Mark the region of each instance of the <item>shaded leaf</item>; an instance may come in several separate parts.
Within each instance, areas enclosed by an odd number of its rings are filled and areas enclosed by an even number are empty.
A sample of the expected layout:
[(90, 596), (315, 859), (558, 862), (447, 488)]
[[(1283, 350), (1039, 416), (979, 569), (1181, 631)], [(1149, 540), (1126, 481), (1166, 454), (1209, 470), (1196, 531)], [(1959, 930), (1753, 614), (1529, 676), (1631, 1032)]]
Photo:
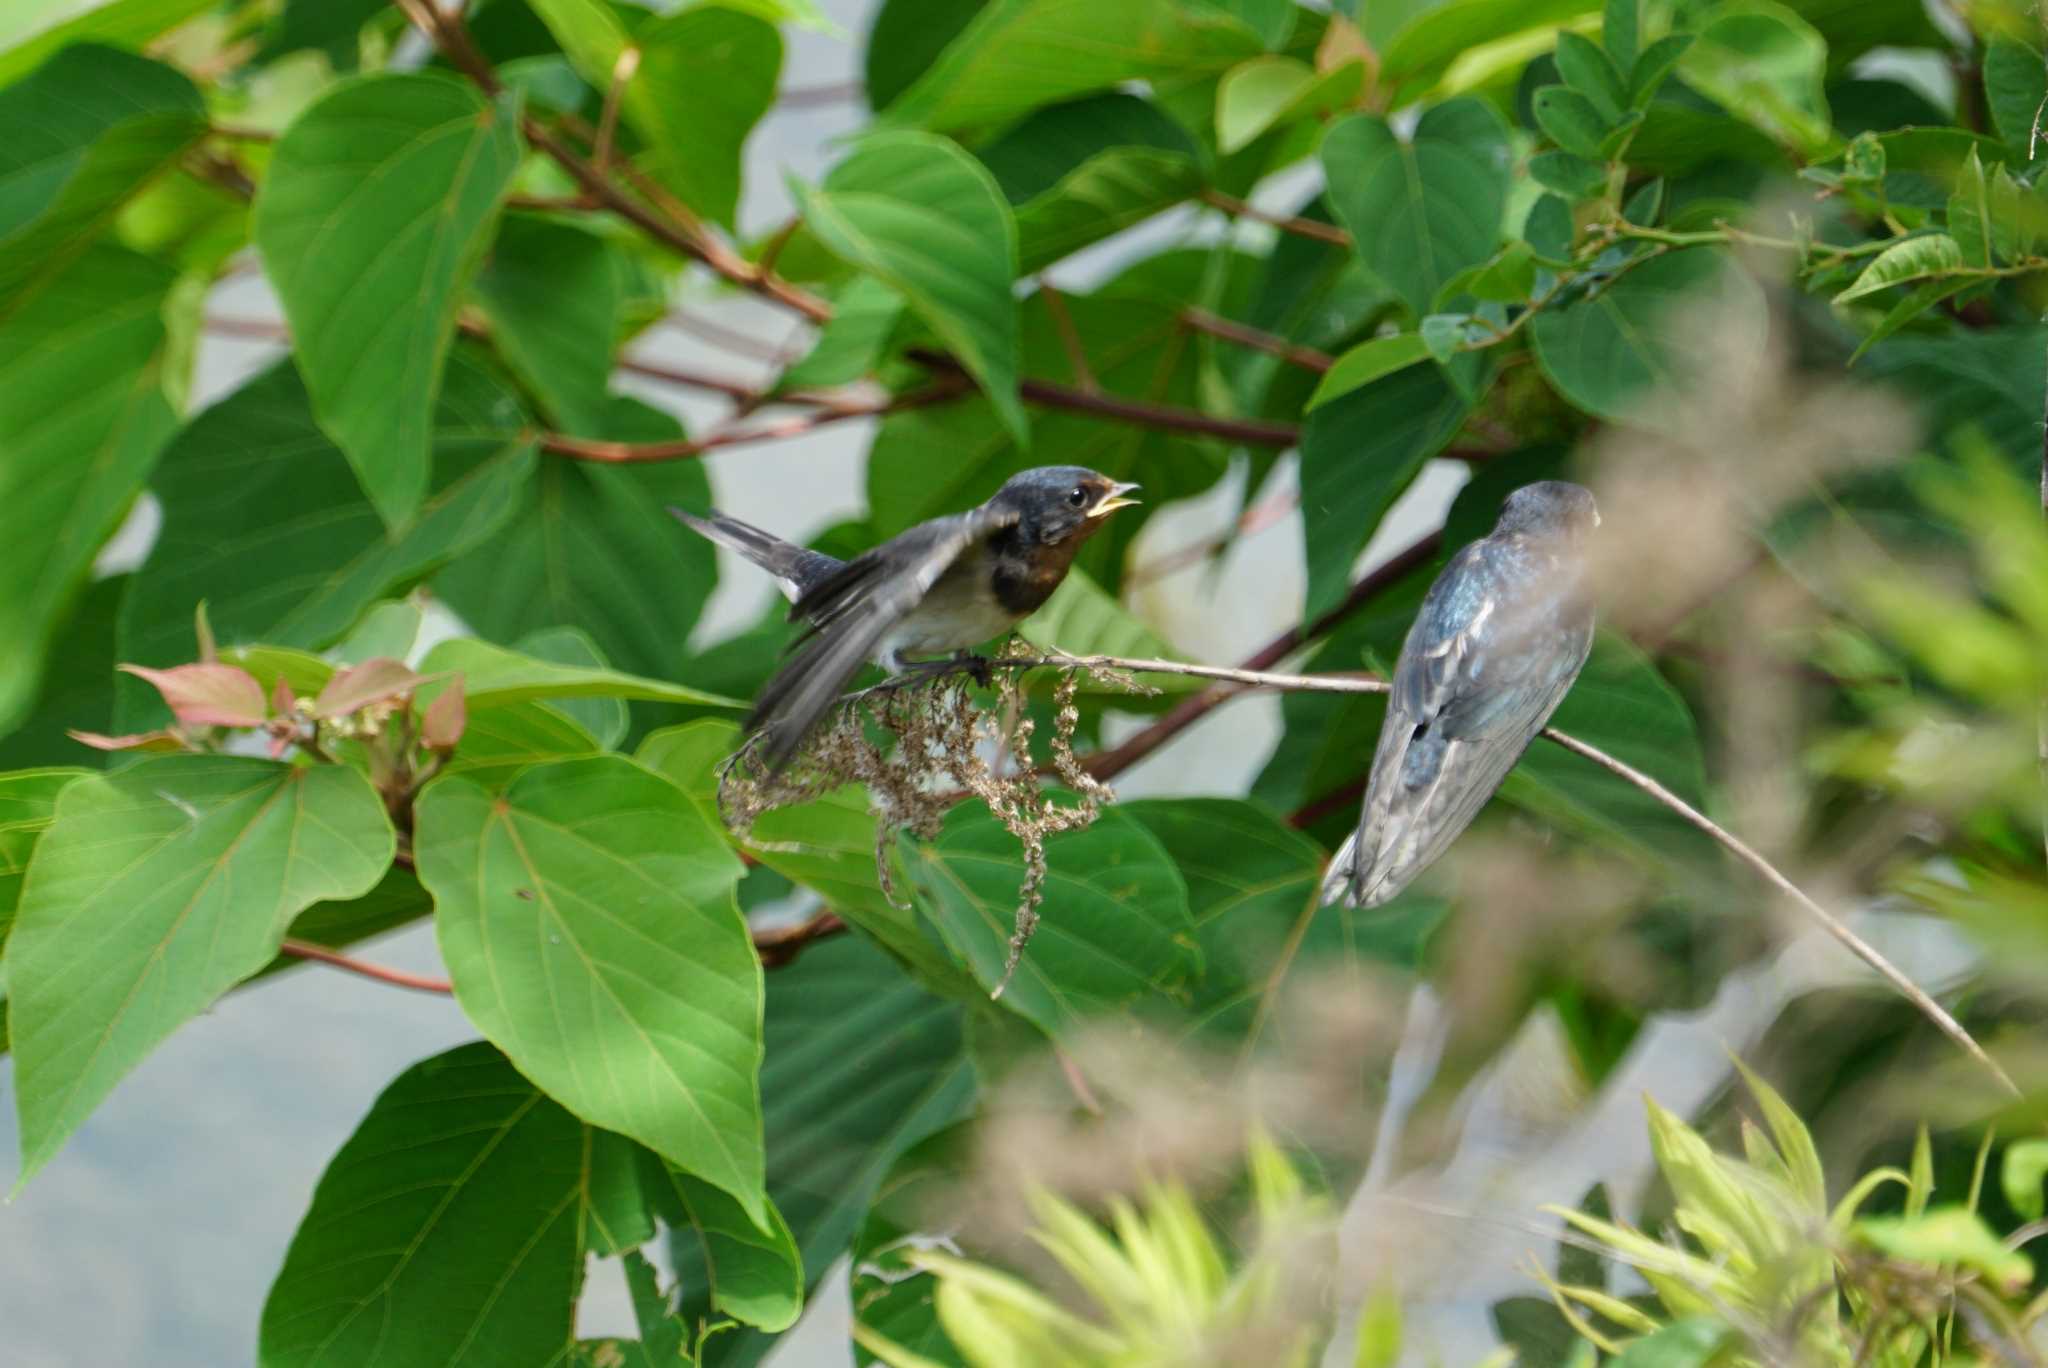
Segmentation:
[(1713, 9), (1677, 65), (1685, 83), (1722, 106), (1733, 117), (1748, 122), (1775, 141), (1794, 148), (1809, 159), (1825, 155), (1835, 143), (1823, 84), (1829, 55), (1826, 40), (1792, 10), (1771, 0), (1729, 0)]
[[(731, 227), (740, 194), (742, 151), (748, 133), (773, 104), (782, 61), (782, 41), (775, 27), (758, 16), (720, 5), (695, 5), (642, 25), (633, 37), (640, 55), (638, 72), (625, 91), (623, 110), (648, 142), (642, 160), (653, 175), (700, 214)], [(610, 69), (592, 84), (605, 88)]]
[(2048, 93), (2048, 78), (2041, 53), (2002, 34), (1993, 34), (1984, 47), (1982, 61), (1985, 100), (1995, 129), (2010, 148), (2016, 164), (2025, 165), (2039, 150), (2033, 146), (2035, 124)]
[[(619, 756), (545, 762), (526, 770), (496, 796), (462, 776), (445, 776), (429, 785), (416, 806), (415, 853), (421, 880), (435, 899), (437, 937), (463, 1009), (526, 1075), (587, 1120), (639, 1140), (665, 1159), (731, 1193), (757, 1226), (767, 1227), (760, 1134), (760, 966), (731, 893), (743, 870), (721, 835), (675, 785)], [(478, 677), (471, 671), (471, 703), (478, 703)]]
[(74, 780), (92, 773), (85, 769), (51, 767), (0, 774), (0, 949), (4, 949), (16, 910), (24, 876), (37, 841), (53, 820), (57, 796)]
[(276, 145), (255, 203), (252, 232), (295, 339), (295, 356), (321, 426), (346, 453), (374, 507), (393, 528), (408, 527), (428, 494), (434, 411), (462, 293), (480, 262), (500, 199), (509, 187), (520, 156), (517, 95), (488, 100), (467, 83), (436, 73), (362, 77), (335, 85), (295, 120)]
[(108, 1092), (170, 1032), (272, 959), (292, 917), (317, 900), (360, 896), (372, 888), (391, 862), (395, 840), (381, 800), (360, 773), (341, 766), (298, 767), (225, 756), (166, 756), (77, 781), (60, 793), (54, 822), (38, 844), (8, 948), (10, 1017), (24, 1182), (48, 1160)]
[[(542, 629), (521, 638), (515, 647), (521, 654), (557, 665), (605, 670), (609, 664), (588, 634), (573, 626)], [(629, 708), (624, 698), (591, 696), (556, 700), (555, 707), (595, 737), (600, 747), (609, 750), (618, 747), (629, 729)]]
[(872, 276), (858, 276), (834, 299), (834, 312), (811, 351), (781, 375), (776, 387), (778, 392), (846, 384), (872, 373), (903, 312), (904, 302), (900, 293)]
[(490, 323), (494, 346), (555, 427), (580, 436), (603, 437), (605, 416), (612, 406), (608, 388), (614, 344), (620, 330), (627, 286), (619, 248), (595, 234), (551, 220), (516, 214), (505, 217), (475, 283), (475, 294)]
[[(1428, 8), (1408, 22), (1382, 49), (1381, 85), (1395, 91), (1393, 103), (1399, 106), (1436, 83), (1467, 51), (1495, 44), (1511, 51), (1518, 49), (1517, 37), (1533, 30), (1545, 29), (1599, 8), (1599, 0), (1455, 0)], [(1529, 48), (1521, 46), (1524, 62)]]
[(604, 669), (560, 665), (526, 656), (473, 638), (453, 638), (433, 648), (422, 663), (423, 672), (434, 676), (461, 671), (466, 681), (467, 708), (472, 714), (534, 700), (589, 698), (617, 698), (738, 708), (741, 702), (660, 680)]
[(0, 85), (9, 84), (59, 50), (74, 45), (102, 42), (118, 48), (137, 49), (211, 6), (214, 0), (99, 0), (81, 11), (79, 5), (18, 5), (0, 23)]
[(647, 1167), (658, 1170), (647, 1178), (672, 1225), (693, 1232), (701, 1248), (703, 1264), (711, 1280), (710, 1303), (714, 1310), (769, 1332), (782, 1331), (795, 1323), (804, 1306), (805, 1279), (802, 1262), (789, 1226), (771, 1203), (767, 1208), (769, 1230), (758, 1229), (739, 1204), (725, 1192), (647, 1155)]

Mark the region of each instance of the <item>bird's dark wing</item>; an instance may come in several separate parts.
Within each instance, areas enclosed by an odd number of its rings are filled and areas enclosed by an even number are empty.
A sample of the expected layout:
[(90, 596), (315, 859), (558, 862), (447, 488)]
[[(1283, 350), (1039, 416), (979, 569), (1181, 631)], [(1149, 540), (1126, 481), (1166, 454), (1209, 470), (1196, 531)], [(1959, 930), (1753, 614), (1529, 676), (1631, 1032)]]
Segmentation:
[(793, 600), (846, 565), (838, 559), (791, 543), (714, 509), (701, 518), (673, 505), (668, 510), (677, 519), (711, 541), (734, 550), (773, 576), (786, 597)]
[(1358, 830), (1333, 864), (1325, 898), (1344, 894), (1368, 906), (1387, 901), (1442, 853), (1484, 805), (1568, 690), (1591, 648), (1592, 618), (1565, 571), (1515, 538), (1476, 542), (1455, 556), (1426, 597), (1397, 664)]
[(794, 647), (794, 655), (758, 696), (750, 727), (764, 732), (765, 756), (771, 768), (780, 769), (890, 630), (918, 605), (943, 573), (970, 546), (1018, 520), (1015, 512), (985, 507), (923, 523), (858, 557), (809, 588), (791, 607), (791, 617), (809, 621), (811, 629)]

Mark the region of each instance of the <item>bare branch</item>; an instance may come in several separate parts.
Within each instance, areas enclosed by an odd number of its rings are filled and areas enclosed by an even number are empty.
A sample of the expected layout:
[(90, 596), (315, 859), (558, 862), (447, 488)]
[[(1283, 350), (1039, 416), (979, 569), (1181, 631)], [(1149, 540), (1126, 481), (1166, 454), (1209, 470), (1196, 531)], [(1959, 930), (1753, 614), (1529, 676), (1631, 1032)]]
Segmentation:
[(287, 938), (280, 944), (280, 952), (287, 956), (327, 964), (370, 979), (417, 991), (447, 995), (453, 993), (452, 984), (446, 979), (419, 975), (356, 959), (331, 948), (295, 938)]
[(1195, 308), (1188, 308), (1180, 314), (1181, 321), (1192, 329), (1276, 356), (1290, 363), (1317, 373), (1327, 373), (1334, 364), (1334, 358), (1318, 349), (1296, 344), (1283, 337)]
[(1310, 219), (1269, 214), (1244, 200), (1215, 190), (1207, 190), (1200, 196), (1204, 202), (1237, 216), (1266, 224), (1286, 232), (1342, 247), (1349, 247), (1352, 239), (1342, 229)]

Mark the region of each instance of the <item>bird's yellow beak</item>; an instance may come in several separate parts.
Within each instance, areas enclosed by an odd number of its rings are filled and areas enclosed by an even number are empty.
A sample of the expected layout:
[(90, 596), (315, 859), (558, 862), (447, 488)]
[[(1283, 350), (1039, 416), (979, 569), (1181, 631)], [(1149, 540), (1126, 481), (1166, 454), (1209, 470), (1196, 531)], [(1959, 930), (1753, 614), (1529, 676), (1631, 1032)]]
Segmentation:
[(1123, 496), (1141, 487), (1135, 483), (1113, 483), (1107, 492), (1089, 511), (1087, 515), (1088, 519), (1100, 518), (1120, 508), (1139, 504), (1139, 500)]

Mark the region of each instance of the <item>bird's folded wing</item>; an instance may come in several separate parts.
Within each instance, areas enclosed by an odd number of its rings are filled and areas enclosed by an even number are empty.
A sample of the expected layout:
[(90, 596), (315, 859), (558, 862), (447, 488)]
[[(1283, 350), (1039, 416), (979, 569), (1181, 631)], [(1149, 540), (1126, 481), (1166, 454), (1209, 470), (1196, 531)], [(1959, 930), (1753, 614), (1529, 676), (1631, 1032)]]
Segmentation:
[(768, 732), (764, 740), (768, 764), (779, 769), (833, 703), (850, 677), (871, 657), (886, 634), (921, 602), (935, 583), (966, 549), (1016, 520), (1016, 513), (983, 508), (921, 524), (846, 564), (839, 571), (815, 585), (792, 605), (791, 615), (811, 622), (811, 630), (794, 645), (794, 656), (760, 693), (750, 726)]

